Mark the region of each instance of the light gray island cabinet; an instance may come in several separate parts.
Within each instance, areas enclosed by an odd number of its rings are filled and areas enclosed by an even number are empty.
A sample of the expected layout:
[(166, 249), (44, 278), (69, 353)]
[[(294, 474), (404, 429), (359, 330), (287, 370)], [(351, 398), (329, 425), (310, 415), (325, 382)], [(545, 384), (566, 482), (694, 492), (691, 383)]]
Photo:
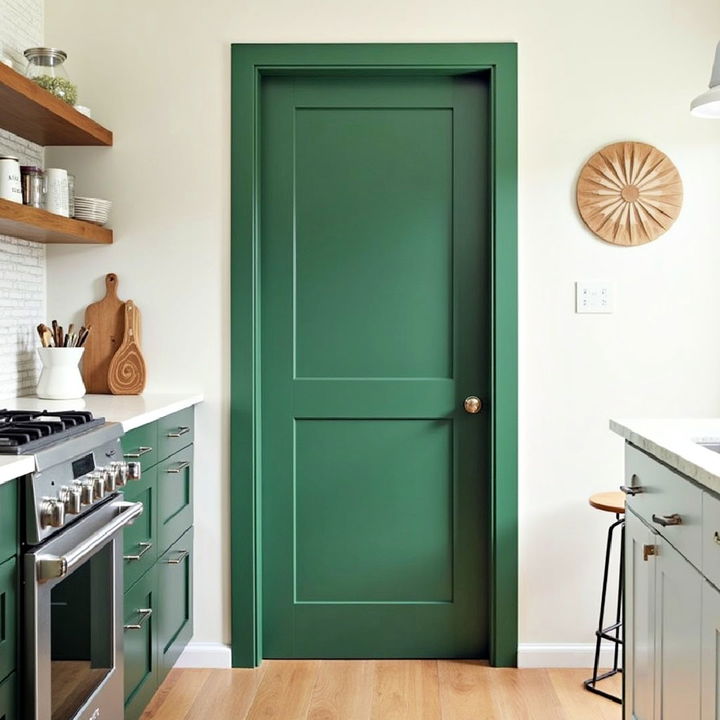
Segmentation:
[(627, 494), (625, 541), (625, 643), (624, 720), (715, 720), (720, 718), (720, 707), (718, 703), (720, 662), (720, 498), (706, 486), (646, 451), (628, 442), (626, 447), (624, 489)]

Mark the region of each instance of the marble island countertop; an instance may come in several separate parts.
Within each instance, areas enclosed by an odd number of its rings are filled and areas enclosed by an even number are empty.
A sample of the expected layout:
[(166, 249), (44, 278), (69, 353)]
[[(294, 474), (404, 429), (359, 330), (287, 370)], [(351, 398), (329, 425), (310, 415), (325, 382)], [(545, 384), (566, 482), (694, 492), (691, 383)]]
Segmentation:
[(720, 454), (697, 443), (703, 442), (707, 443), (715, 441), (720, 445), (720, 418), (706, 418), (702, 419), (621, 419), (610, 421), (610, 429), (640, 449), (645, 451), (715, 493), (720, 493)]
[[(61, 401), (44, 400), (33, 396), (0, 399), (0, 407), (19, 410), (55, 411), (70, 410), (90, 410), (95, 417), (103, 417), (110, 422), (120, 422), (125, 432), (149, 423), (178, 411), (202, 402), (203, 395), (195, 393), (175, 394), (148, 394), (136, 396), (88, 395), (79, 400)], [(0, 455), (0, 484), (35, 471), (34, 457), (30, 455)]]

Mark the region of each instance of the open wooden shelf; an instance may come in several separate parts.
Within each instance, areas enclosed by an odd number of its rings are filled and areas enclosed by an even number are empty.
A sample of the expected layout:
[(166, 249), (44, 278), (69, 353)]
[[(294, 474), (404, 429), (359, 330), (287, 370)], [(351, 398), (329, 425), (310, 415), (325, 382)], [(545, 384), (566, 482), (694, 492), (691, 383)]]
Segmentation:
[(86, 244), (111, 244), (113, 240), (112, 230), (86, 222), (71, 219), (0, 198), (0, 235), (6, 235), (37, 242), (57, 244), (63, 243)]
[(0, 127), (26, 139), (43, 146), (111, 146), (113, 142), (112, 132), (77, 111), (71, 106), (53, 95), (11, 68), (0, 62)]

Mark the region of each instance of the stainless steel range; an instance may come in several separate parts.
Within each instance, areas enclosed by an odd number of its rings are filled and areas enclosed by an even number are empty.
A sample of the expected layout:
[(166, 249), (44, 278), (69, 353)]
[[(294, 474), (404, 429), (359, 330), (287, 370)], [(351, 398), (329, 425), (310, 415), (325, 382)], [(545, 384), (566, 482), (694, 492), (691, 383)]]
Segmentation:
[(23, 479), (23, 628), (25, 668), (20, 717), (26, 720), (121, 720), (123, 711), (122, 598), (122, 529), (143, 512), (142, 504), (124, 502), (118, 490), (129, 481), (140, 478), (140, 464), (123, 462), (119, 438), (123, 433), (121, 425), (95, 418), (88, 412), (41, 413), (0, 411), (0, 453), (33, 454), (37, 471)]

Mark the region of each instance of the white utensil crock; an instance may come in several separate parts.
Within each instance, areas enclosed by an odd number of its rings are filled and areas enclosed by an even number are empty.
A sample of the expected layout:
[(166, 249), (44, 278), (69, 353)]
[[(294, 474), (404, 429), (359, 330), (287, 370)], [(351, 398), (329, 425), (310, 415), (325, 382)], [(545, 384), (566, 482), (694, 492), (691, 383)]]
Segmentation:
[(69, 217), (69, 194), (68, 173), (66, 169), (52, 168), (48, 168), (45, 172), (45, 209), (49, 212), (63, 216)]
[(65, 400), (82, 398), (86, 391), (78, 365), (85, 348), (46, 347), (48, 348), (38, 348), (38, 354), (43, 366), (37, 388), (37, 396), (42, 399)]

